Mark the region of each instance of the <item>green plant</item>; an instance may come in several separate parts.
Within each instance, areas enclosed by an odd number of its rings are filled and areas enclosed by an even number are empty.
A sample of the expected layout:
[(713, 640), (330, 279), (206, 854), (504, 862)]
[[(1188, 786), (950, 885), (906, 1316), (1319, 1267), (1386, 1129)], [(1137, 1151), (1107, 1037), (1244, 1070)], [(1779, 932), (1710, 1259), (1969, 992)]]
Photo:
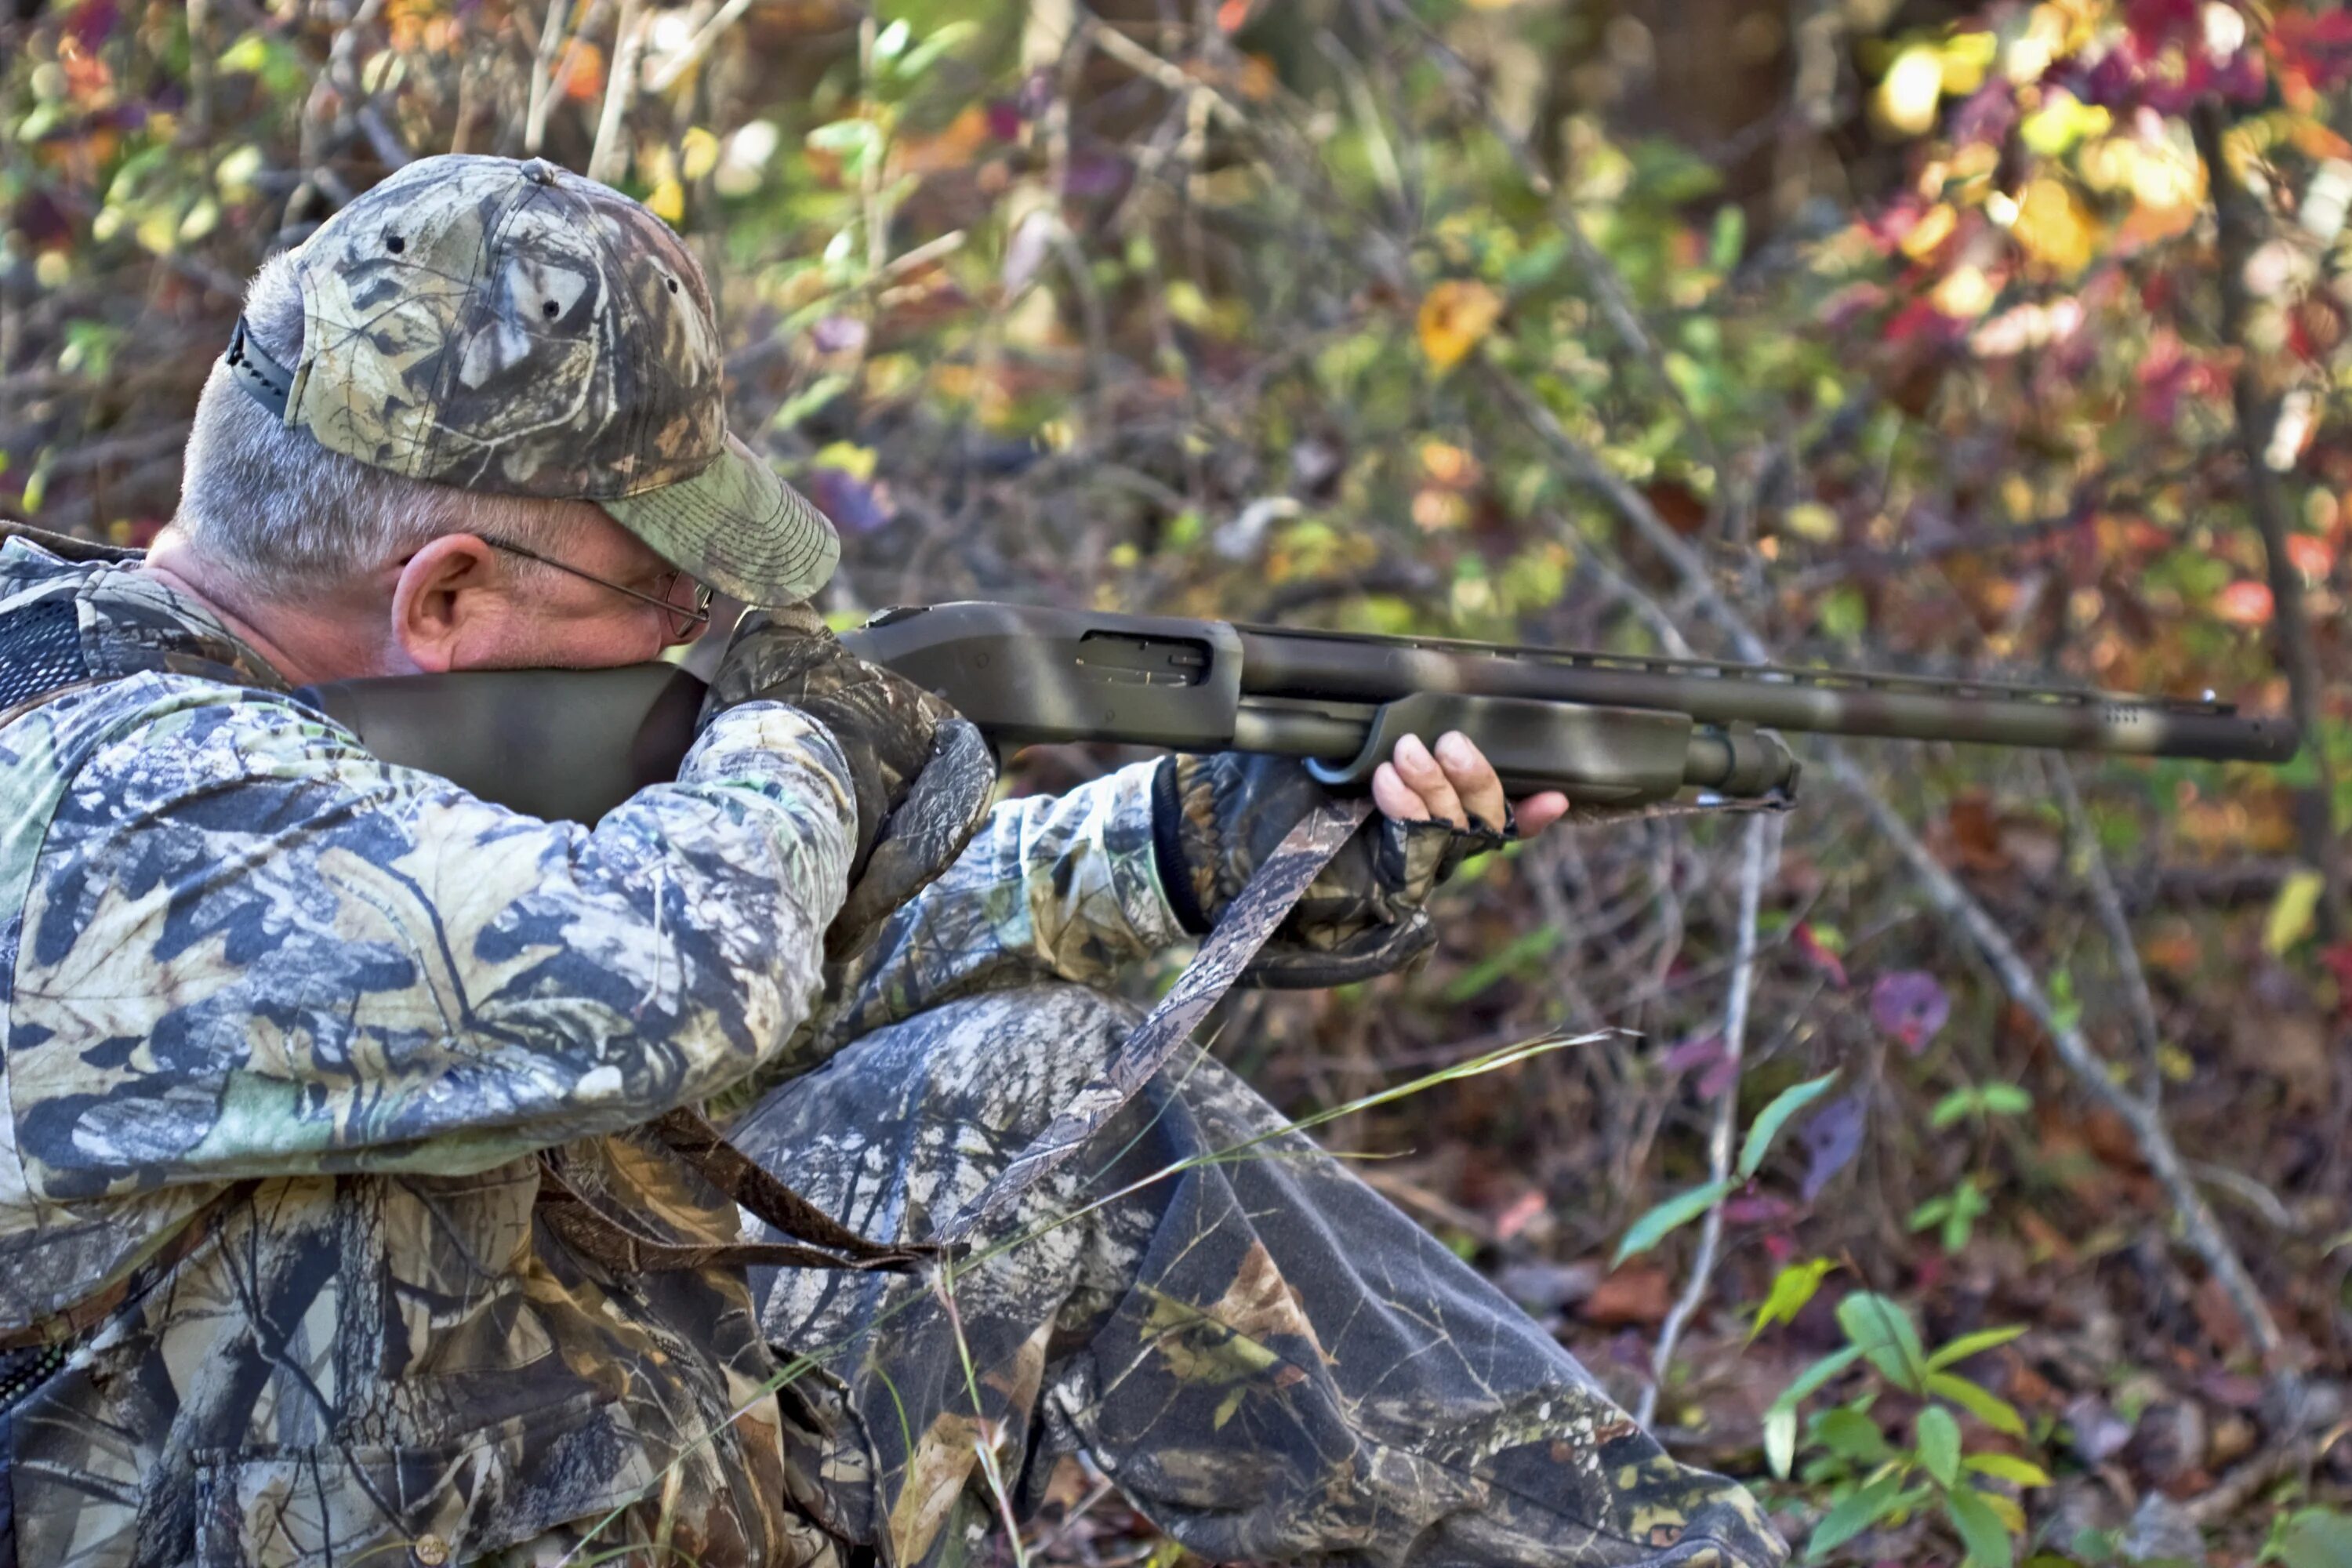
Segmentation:
[(1918, 1205), (1908, 1217), (1907, 1228), (1916, 1233), (1940, 1226), (1938, 1240), (1947, 1255), (1957, 1254), (1966, 1247), (1973, 1232), (1974, 1222), (1989, 1211), (1990, 1205), (1984, 1194), (1982, 1178), (1969, 1176), (1957, 1183), (1949, 1191)]
[(1755, 1116), (1742, 1142), (1734, 1176), (1727, 1175), (1683, 1192), (1646, 1211), (1628, 1229), (1614, 1257), (1618, 1263), (1654, 1247), (1675, 1229), (1698, 1217), (1758, 1173), (1776, 1139), (1798, 1112), (1825, 1094), (1840, 1076), (1835, 1071), (1783, 1089)]
[[(1805, 1447), (1818, 1456), (1807, 1463), (1801, 1479), (1831, 1502), (1808, 1539), (1807, 1554), (1816, 1559), (1875, 1526), (1900, 1523), (1927, 1509), (1940, 1510), (1976, 1568), (2010, 1568), (2026, 1521), (2014, 1499), (1982, 1488), (1980, 1479), (2027, 1487), (2047, 1485), (2050, 1479), (2039, 1464), (2009, 1452), (1969, 1446), (1959, 1417), (1964, 1415), (2004, 1436), (2025, 1437), (2024, 1419), (2010, 1403), (1951, 1370), (1964, 1360), (2014, 1340), (2024, 1330), (2010, 1327), (1969, 1332), (1929, 1352), (1907, 1308), (1875, 1292), (1854, 1292), (1839, 1303), (1836, 1319), (1849, 1342), (1803, 1371), (1771, 1405), (1765, 1417), (1766, 1455), (1776, 1475), (1790, 1476), (1799, 1449), (1799, 1413), (1802, 1403), (1857, 1366), (1871, 1374), (1872, 1386), (1854, 1400), (1813, 1414), (1805, 1424)], [(1920, 1401), (1905, 1444), (1895, 1434), (1901, 1422), (1876, 1413), (1888, 1390)]]

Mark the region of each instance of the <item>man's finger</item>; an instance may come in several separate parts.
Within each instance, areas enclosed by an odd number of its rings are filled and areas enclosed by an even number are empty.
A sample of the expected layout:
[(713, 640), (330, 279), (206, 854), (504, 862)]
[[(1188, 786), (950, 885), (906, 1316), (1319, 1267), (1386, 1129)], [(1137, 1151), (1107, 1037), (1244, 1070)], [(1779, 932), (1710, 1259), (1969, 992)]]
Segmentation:
[(1396, 772), (1423, 804), (1429, 819), (1445, 821), (1456, 826), (1466, 826), (1466, 816), (1456, 790), (1426, 745), (1417, 736), (1406, 735), (1396, 743), (1392, 758)]
[(1389, 819), (1401, 821), (1420, 821), (1428, 819), (1429, 811), (1423, 800), (1402, 779), (1392, 763), (1383, 762), (1377, 766), (1372, 780), (1371, 791), (1375, 805)]
[(1501, 828), (1508, 814), (1502, 784), (1494, 768), (1475, 743), (1460, 731), (1450, 731), (1442, 736), (1435, 750), (1438, 762), (1463, 805), (1474, 818), (1490, 828)]
[(1564, 794), (1557, 791), (1546, 791), (1522, 800), (1517, 807), (1516, 817), (1520, 837), (1534, 837), (1562, 818), (1570, 810), (1570, 803)]

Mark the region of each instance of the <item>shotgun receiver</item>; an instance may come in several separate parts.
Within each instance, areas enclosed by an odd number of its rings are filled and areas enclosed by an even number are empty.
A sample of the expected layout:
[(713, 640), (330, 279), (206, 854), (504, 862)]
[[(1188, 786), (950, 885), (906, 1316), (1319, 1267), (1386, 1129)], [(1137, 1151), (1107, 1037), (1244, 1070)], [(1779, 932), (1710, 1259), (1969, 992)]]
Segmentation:
[[(1462, 731), (1480, 745), (1514, 795), (1559, 788), (1581, 806), (1636, 806), (1694, 791), (1702, 801), (1784, 802), (1792, 796), (1800, 765), (1773, 730), (2266, 763), (2288, 760), (2300, 738), (2284, 718), (2239, 714), (2231, 704), (1981, 682), (1654, 658), (1429, 638), (1346, 635), (1219, 622), (967, 602), (886, 610), (842, 638), (853, 651), (942, 695), (1007, 753), (1027, 744), (1094, 741), (1197, 752), (1240, 750), (1298, 756), (1330, 788), (1360, 792), (1400, 737)], [(487, 672), (332, 682), (297, 694), (354, 731), (378, 756), (442, 774), (479, 795), (536, 816), (593, 821), (639, 786), (672, 777), (690, 739), (702, 683), (674, 665), (651, 664), (608, 670)]]

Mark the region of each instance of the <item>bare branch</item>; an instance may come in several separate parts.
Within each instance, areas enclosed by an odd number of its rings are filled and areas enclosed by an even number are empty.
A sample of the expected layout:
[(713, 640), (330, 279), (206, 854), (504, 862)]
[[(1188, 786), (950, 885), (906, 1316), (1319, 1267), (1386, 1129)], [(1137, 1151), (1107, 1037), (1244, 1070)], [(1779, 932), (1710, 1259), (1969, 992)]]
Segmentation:
[[(1717, 1098), (1710, 1136), (1710, 1176), (1717, 1184), (1727, 1182), (1732, 1170), (1740, 1078), (1757, 952), (1757, 926), (1765, 867), (1765, 839), (1771, 827), (1769, 819), (1760, 815), (1749, 817), (1744, 837), (1734, 963), (1727, 998), (1722, 1046), (1727, 1068), (1727, 1080)], [(1679, 1337), (1707, 1295), (1718, 1257), (1724, 1225), (1722, 1196), (1707, 1207), (1690, 1278), (1663, 1323), (1653, 1360), (1653, 1376), (1643, 1391), (1635, 1418), (1646, 1429), (1653, 1426), (1659, 1396), (1671, 1373), (1672, 1360)]]
[(625, 171), (628, 157), (623, 144), (625, 118), (636, 97), (640, 60), (651, 17), (643, 14), (642, 0), (622, 0), (615, 43), (597, 130), (585, 171), (588, 177), (610, 184)]

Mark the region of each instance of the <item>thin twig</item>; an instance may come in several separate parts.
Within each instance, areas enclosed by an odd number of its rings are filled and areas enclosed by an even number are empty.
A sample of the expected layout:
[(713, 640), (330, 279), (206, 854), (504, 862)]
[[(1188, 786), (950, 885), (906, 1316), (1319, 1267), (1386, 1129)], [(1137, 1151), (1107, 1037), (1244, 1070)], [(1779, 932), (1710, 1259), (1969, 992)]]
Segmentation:
[[(1749, 817), (1744, 835), (1735, 956), (1724, 1016), (1723, 1046), (1726, 1082), (1718, 1096), (1710, 1133), (1710, 1176), (1716, 1184), (1727, 1184), (1732, 1171), (1740, 1077), (1755, 967), (1758, 918), (1765, 870), (1765, 839), (1770, 825), (1761, 815)], [(1706, 1212), (1689, 1279), (1662, 1325), (1653, 1361), (1653, 1375), (1641, 1395), (1635, 1420), (1646, 1429), (1653, 1426), (1660, 1394), (1671, 1374), (1673, 1356), (1681, 1333), (1706, 1298), (1717, 1261), (1724, 1226), (1724, 1197), (1719, 1195)]]
[(2141, 1095), (2153, 1105), (2161, 1095), (2161, 1032), (2147, 981), (2119, 894), (2083, 801), (2069, 761), (2054, 754), (2046, 760), (2046, 769), (2075, 843), (2077, 858), (2121, 980), (2141, 1058)]
[(625, 172), (627, 159), (621, 146), (625, 118), (636, 97), (639, 62), (650, 18), (642, 16), (642, 0), (623, 0), (615, 35), (615, 46), (596, 133), (585, 171), (588, 176), (609, 184)]
[(1248, 117), (1211, 86), (1191, 76), (1180, 67), (1150, 52), (1099, 19), (1087, 15), (1080, 24), (1085, 37), (1107, 56), (1180, 96), (1203, 112), (1239, 131), (1249, 128)]
[(668, 58), (646, 83), (646, 90), (656, 95), (666, 92), (690, 68), (697, 64), (718, 40), (750, 7), (751, 0), (727, 0), (726, 4), (674, 55)]
[(535, 52), (529, 87), (523, 147), (527, 153), (537, 155), (541, 147), (558, 52), (562, 48), (564, 29), (570, 17), (572, 0), (550, 0)]

